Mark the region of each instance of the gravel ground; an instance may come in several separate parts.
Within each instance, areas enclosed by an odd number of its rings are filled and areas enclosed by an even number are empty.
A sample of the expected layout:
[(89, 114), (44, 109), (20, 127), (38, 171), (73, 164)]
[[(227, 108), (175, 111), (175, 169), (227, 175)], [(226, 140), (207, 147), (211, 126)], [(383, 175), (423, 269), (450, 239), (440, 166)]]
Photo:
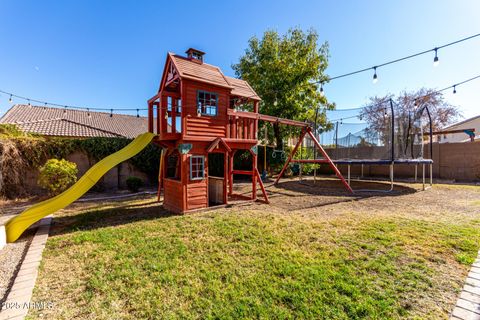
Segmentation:
[(8, 292), (12, 284), (13, 284), (14, 276), (19, 268), (27, 249), (29, 246), (33, 237), (35, 230), (28, 230), (14, 243), (8, 243), (4, 248), (0, 250), (0, 303), (4, 301)]

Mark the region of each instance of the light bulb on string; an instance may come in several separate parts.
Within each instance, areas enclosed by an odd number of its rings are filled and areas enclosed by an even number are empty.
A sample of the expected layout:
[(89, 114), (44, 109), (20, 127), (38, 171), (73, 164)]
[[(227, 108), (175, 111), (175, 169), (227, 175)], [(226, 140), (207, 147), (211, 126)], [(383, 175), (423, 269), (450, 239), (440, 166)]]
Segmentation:
[(435, 48), (434, 51), (435, 51), (435, 55), (433, 63), (433, 66), (436, 67), (439, 65), (439, 59), (437, 54), (438, 48)]
[(456, 92), (456, 85), (454, 85), (453, 88), (453, 94), (456, 94), (457, 90)]
[(48, 109), (47, 108), (47, 102), (45, 102), (44, 105), (44, 110)]
[(63, 114), (66, 115), (67, 113), (67, 106), (64, 106), (64, 109)]
[(110, 111), (110, 117), (113, 117), (113, 109), (110, 109), (111, 113)]
[(10, 102), (8, 103), (12, 103), (13, 101), (12, 94), (10, 94), (10, 97), (8, 101)]
[(378, 82), (378, 78), (376, 70), (378, 68), (376, 67), (377, 66), (373, 67), (374, 71), (373, 80), (372, 79), (373, 84), (376, 84)]
[(90, 113), (89, 108), (87, 108), (87, 114), (88, 118), (91, 118), (91, 114)]
[(323, 82), (322, 84), (321, 82), (320, 91), (320, 95), (323, 96), (324, 96)]
[(136, 109), (137, 112), (136, 117), (139, 118), (139, 109)]
[(28, 101), (28, 106), (31, 107), (31, 103), (29, 98)]

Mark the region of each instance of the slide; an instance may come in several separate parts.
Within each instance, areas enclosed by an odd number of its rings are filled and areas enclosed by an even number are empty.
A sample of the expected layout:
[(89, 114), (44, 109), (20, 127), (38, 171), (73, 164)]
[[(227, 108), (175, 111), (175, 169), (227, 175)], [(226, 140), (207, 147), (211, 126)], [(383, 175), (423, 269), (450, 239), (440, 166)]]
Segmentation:
[(132, 142), (122, 149), (117, 152), (110, 155), (100, 161), (90, 168), (77, 182), (64, 192), (54, 197), (31, 206), (20, 214), (12, 218), (6, 223), (5, 227), (7, 242), (11, 243), (17, 240), (24, 231), (30, 226), (42, 218), (59, 210), (67, 206), (78, 199), (97, 183), (99, 179), (111, 169), (120, 163), (136, 155), (147, 146), (156, 135), (152, 133), (144, 133), (135, 138)]

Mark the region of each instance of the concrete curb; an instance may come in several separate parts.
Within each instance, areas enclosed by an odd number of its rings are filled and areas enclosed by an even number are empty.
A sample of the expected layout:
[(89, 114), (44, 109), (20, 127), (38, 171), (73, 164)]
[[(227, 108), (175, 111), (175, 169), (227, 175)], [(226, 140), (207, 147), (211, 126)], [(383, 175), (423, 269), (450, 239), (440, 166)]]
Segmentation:
[(13, 319), (24, 319), (30, 309), (37, 308), (45, 308), (46, 306), (30, 302), (38, 273), (38, 268), (42, 258), (42, 254), (48, 238), (52, 217), (49, 216), (39, 221), (37, 230), (34, 236), (15, 279), (12, 287), (5, 302), (1, 307), (0, 314), (0, 320)]
[(467, 320), (480, 320), (480, 250), (479, 255), (473, 264), (467, 277), (465, 284), (461, 292), (456, 304), (451, 314), (450, 319), (460, 320), (458, 319)]

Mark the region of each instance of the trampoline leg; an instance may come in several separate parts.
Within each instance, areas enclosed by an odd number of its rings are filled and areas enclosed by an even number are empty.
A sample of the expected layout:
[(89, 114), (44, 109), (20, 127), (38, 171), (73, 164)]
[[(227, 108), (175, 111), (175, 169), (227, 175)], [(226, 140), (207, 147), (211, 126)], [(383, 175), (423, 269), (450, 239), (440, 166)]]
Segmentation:
[(434, 165), (430, 164), (430, 187), (434, 186), (433, 185), (433, 166)]
[(394, 163), (390, 164), (390, 180), (391, 184), (390, 191), (392, 191), (394, 187), (394, 164), (392, 164)]
[(314, 185), (316, 182), (317, 168), (315, 168), (314, 171)]
[(303, 169), (303, 165), (304, 164), (300, 163), (299, 168), (299, 180), (301, 181), (303, 180), (302, 173)]
[(350, 165), (351, 164), (347, 165), (348, 170), (347, 171), (347, 180), (349, 185), (351, 185), (351, 180), (350, 182), (351, 178), (350, 180), (351, 175), (350, 170)]
[(415, 169), (414, 181), (417, 182), (418, 172), (418, 168), (416, 163), (414, 167)]
[(364, 174), (364, 164), (361, 164), (361, 176), (359, 177), (363, 178)]
[(425, 164), (422, 164), (422, 189), (424, 192), (425, 188)]

